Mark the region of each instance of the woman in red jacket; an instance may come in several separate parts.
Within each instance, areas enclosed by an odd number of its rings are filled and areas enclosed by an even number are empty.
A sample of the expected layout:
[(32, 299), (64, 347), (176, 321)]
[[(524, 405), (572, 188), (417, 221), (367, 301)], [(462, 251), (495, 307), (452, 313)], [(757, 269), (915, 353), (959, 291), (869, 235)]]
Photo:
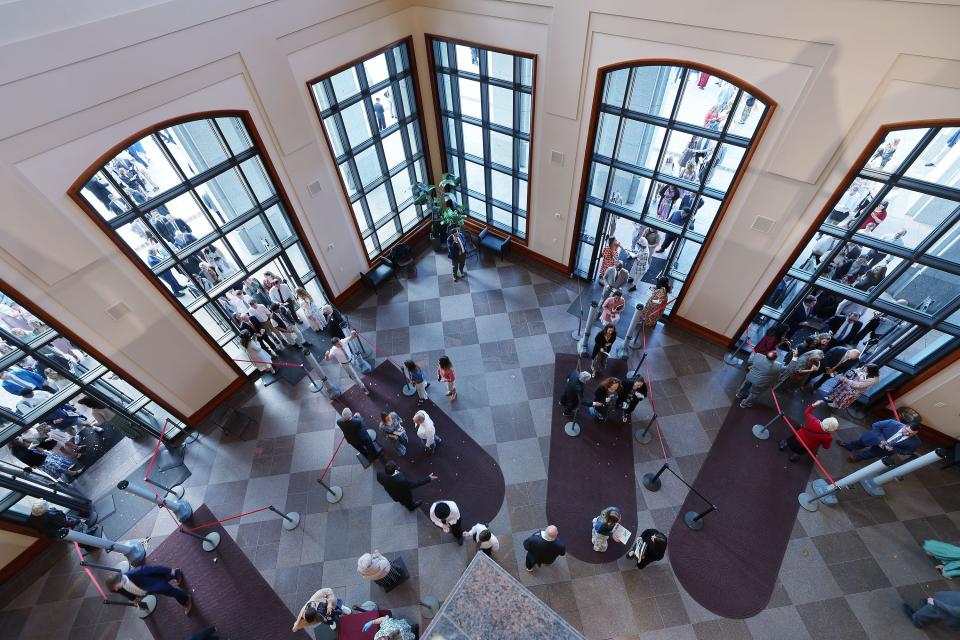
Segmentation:
[(791, 452), (789, 459), (792, 463), (797, 461), (805, 451), (804, 444), (815, 455), (821, 446), (825, 449), (829, 449), (832, 442), (832, 434), (839, 426), (837, 419), (831, 416), (821, 421), (813, 414), (814, 407), (824, 403), (823, 399), (819, 400), (807, 407), (804, 413), (806, 423), (797, 430), (797, 434), (785, 440), (780, 440), (778, 447), (781, 451), (789, 448)]

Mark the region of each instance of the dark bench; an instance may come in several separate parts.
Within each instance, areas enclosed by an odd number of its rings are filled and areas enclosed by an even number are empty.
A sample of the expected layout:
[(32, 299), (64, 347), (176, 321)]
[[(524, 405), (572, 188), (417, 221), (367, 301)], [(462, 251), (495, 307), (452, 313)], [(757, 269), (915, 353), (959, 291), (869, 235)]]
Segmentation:
[(496, 253), (503, 259), (503, 253), (509, 248), (511, 237), (501, 237), (490, 232), (489, 227), (485, 227), (480, 232), (478, 238), (480, 247), (487, 249)]
[(384, 256), (375, 267), (366, 273), (360, 274), (361, 281), (368, 287), (375, 290), (384, 282), (396, 273), (397, 268), (394, 262)]

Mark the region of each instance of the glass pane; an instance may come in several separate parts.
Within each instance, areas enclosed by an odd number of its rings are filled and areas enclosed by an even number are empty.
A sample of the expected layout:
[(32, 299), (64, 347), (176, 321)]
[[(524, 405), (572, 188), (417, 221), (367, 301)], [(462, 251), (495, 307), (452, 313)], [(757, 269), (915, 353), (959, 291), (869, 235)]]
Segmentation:
[(83, 188), (81, 192), (85, 199), (96, 212), (107, 221), (128, 210), (129, 206), (125, 200), (108, 180), (102, 172), (98, 172)]
[(602, 200), (605, 194), (608, 173), (610, 167), (594, 162), (591, 171), (592, 173), (590, 182), (589, 195), (595, 198)]
[(701, 179), (700, 174), (704, 171), (715, 143), (708, 138), (672, 131), (668, 137), (667, 150), (660, 168), (661, 172), (674, 175), (688, 183), (688, 188), (695, 190), (699, 185)]
[[(191, 284), (191, 279), (186, 273), (196, 271), (199, 269), (197, 262), (188, 258), (184, 262), (184, 268), (175, 267), (166, 270), (158, 274), (159, 278), (184, 305), (189, 304), (199, 296), (199, 291)], [(161, 261), (151, 256), (146, 263), (152, 267)], [(199, 274), (195, 277), (200, 278)]]
[(210, 234), (213, 230), (213, 226), (192, 193), (188, 192), (170, 201), (163, 207), (148, 214), (151, 220), (151, 226), (156, 233), (165, 239), (172, 233), (174, 246), (179, 249), (185, 247)]
[(688, 73), (687, 81), (683, 91), (677, 115), (677, 119), (683, 122), (716, 130), (721, 129), (732, 107), (737, 94), (737, 87), (728, 82), (701, 72)]
[(596, 135), (594, 153), (607, 157), (612, 157), (616, 142), (616, 138), (621, 117), (606, 113), (601, 113)]
[(526, 212), (528, 208), (528, 181), (521, 179), (518, 182), (518, 197), (516, 205), (520, 211)]
[[(697, 209), (689, 228), (693, 231), (700, 234), (706, 235), (712, 225), (722, 201), (703, 196), (697, 202)], [(681, 206), (692, 206), (692, 196), (685, 202), (681, 198)]]
[(396, 229), (394, 222), (391, 220), (381, 227), (377, 229), (376, 235), (381, 247), (386, 247), (396, 239), (398, 238), (400, 234)]
[(827, 266), (826, 258), (832, 250), (844, 242), (840, 239), (822, 232), (817, 234), (808, 242), (806, 247), (801, 252), (794, 263), (793, 267), (812, 274), (821, 264)]
[(463, 121), (462, 125), (463, 129), (464, 151), (469, 154), (481, 159), (485, 157), (483, 150), (483, 146), (482, 131), (481, 127)]
[(448, 112), (452, 112), (454, 110), (451, 86), (452, 81), (451, 76), (444, 74), (439, 74), (440, 90), (439, 89), (441, 110)]
[(336, 119), (333, 115), (322, 120), (324, 128), (332, 146), (334, 154), (337, 157), (341, 156), (344, 152), (345, 148), (336, 125)]
[(492, 169), (491, 176), (492, 197), (511, 206), (513, 201), (512, 192), (512, 177), (506, 174)]
[(154, 402), (150, 402), (142, 409), (135, 414), (135, 417), (144, 422), (154, 430), (158, 432), (163, 431), (165, 423), (169, 423), (166, 428), (166, 435), (176, 435), (181, 427), (181, 423), (173, 416)]
[(342, 111), (341, 115), (344, 125), (351, 147), (355, 148), (367, 140), (371, 137), (371, 133), (364, 103), (360, 101)]
[(749, 138), (753, 136), (766, 110), (766, 105), (760, 100), (754, 96), (744, 91), (741, 96), (734, 112), (736, 114), (728, 129), (729, 134), (737, 135)]
[(400, 82), (401, 103), (405, 117), (409, 117), (416, 114), (417, 109), (415, 95), (411, 79), (407, 77)]
[(630, 119), (626, 119), (623, 124), (617, 156), (617, 160), (639, 167), (651, 169), (655, 167), (663, 142), (666, 133), (666, 129)]
[(960, 276), (918, 264), (913, 264), (889, 286), (881, 297), (886, 300), (895, 301), (901, 305), (927, 315), (936, 315), (945, 307), (950, 305), (960, 293)]
[(514, 91), (491, 85), (489, 88), (489, 96), (490, 102), (489, 109), (491, 122), (513, 129), (513, 101)]
[(456, 61), (456, 65), (459, 70), (470, 72), (475, 74), (479, 74), (479, 61), (481, 52), (478, 48), (461, 45), (455, 45)]
[(177, 164), (187, 177), (192, 177), (223, 162), (229, 157), (229, 153), (214, 128), (211, 120), (199, 120), (176, 125), (160, 131), (158, 135)]
[(513, 82), (513, 67), (514, 57), (510, 55), (492, 51), (488, 51), (488, 74), (492, 77), (504, 80), (509, 82)]
[(713, 161), (712, 166), (707, 177), (706, 186), (725, 193), (729, 188), (745, 153), (745, 149), (734, 145), (721, 144)]
[[(128, 195), (136, 201), (140, 198), (149, 199), (179, 184), (183, 181), (161, 150), (153, 136), (147, 136), (121, 152), (105, 165), (107, 170)], [(136, 193), (138, 198), (133, 198)]]
[(852, 242), (847, 242), (821, 274), (821, 276), (863, 291), (870, 291), (882, 281), (902, 260)]
[(370, 213), (375, 223), (380, 223), (384, 217), (391, 213), (391, 209), (388, 198), (385, 185), (380, 185), (366, 196), (367, 202)]
[[(858, 232), (902, 246), (913, 249), (921, 243), (960, 207), (959, 202), (934, 197), (907, 189), (897, 187), (890, 190), (880, 203), (873, 205), (873, 209), (857, 224)], [(869, 206), (862, 209), (862, 213), (871, 210)]]
[(466, 187), (472, 191), (476, 192), (482, 196), (486, 194), (483, 166), (468, 160), (466, 162)]
[(216, 223), (221, 225), (245, 213), (253, 208), (254, 204), (241, 179), (236, 168), (218, 175), (197, 188), (197, 192)]
[(297, 275), (302, 279), (306, 277), (312, 270), (310, 263), (305, 254), (300, 244), (297, 243), (288, 248), (286, 253), (292, 264)]
[(630, 110), (668, 118), (672, 111), (679, 83), (679, 75), (683, 70), (674, 67), (658, 66), (635, 67), (633, 82), (626, 107)]
[(685, 276), (689, 273), (702, 245), (698, 243), (688, 239), (680, 239), (680, 249), (674, 262), (671, 266), (672, 269)]
[(266, 222), (258, 215), (242, 225), (227, 235), (228, 241), (242, 262), (248, 267), (263, 254), (274, 247), (273, 241), (267, 228)]
[(609, 105), (620, 108), (623, 104), (626, 88), (629, 77), (629, 69), (620, 69), (612, 72), (607, 72), (604, 82), (603, 99), (603, 103)]
[(32, 338), (47, 331), (47, 325), (15, 301), (5, 295), (0, 294), (0, 330), (4, 331), (21, 342), (28, 341)]
[(227, 117), (215, 119), (230, 149), (234, 155), (237, 155), (253, 146), (252, 142), (248, 134), (245, 126), (240, 118), (232, 117)]
[(405, 44), (401, 44), (391, 49), (394, 60), (394, 65), (398, 72), (401, 73), (409, 70), (409, 61), (407, 55)]
[[(800, 296), (805, 289), (804, 283), (789, 276), (785, 276), (777, 285), (764, 303), (765, 306), (775, 309), (781, 312), (781, 317), (785, 317), (784, 311), (794, 306), (800, 300)], [(752, 337), (751, 338), (755, 345), (757, 340)]]
[(412, 154), (415, 155), (420, 153), (422, 148), (420, 131), (416, 122), (412, 122), (407, 126), (408, 138)]
[(189, 269), (194, 269), (191, 274), (199, 285), (205, 290), (209, 290), (237, 272), (237, 267), (222, 240), (218, 240), (204, 247), (184, 260), (184, 265)]
[[(78, 377), (100, 366), (100, 363), (65, 337), (59, 336), (36, 351), (57, 368), (67, 373)], [(50, 372), (39, 362), (35, 370), (47, 376)]]
[(23, 414), (29, 413), (33, 408), (41, 405), (57, 392), (59, 388), (48, 380), (44, 369), (38, 368), (37, 363), (33, 358), (27, 357), (4, 370), (0, 376), (3, 380), (0, 384), (0, 407)]
[(275, 193), (272, 183), (268, 176), (260, 158), (254, 157), (246, 161), (241, 164), (241, 169), (259, 202), (263, 202), (273, 196)]
[(527, 88), (532, 87), (533, 77), (533, 60), (530, 58), (518, 57), (520, 66), (520, 83)]
[(517, 140), (518, 148), (519, 170), (524, 173), (528, 172), (529, 150), (529, 142), (524, 140)]
[(337, 100), (342, 101), (359, 93), (360, 88), (355, 69), (352, 67), (337, 74), (331, 78), (331, 83)]
[(357, 182), (354, 177), (354, 173), (350, 166), (349, 161), (345, 161), (338, 166), (341, 176), (349, 197), (351, 197), (357, 192), (358, 188)]
[(485, 201), (483, 200), (472, 197), (467, 197), (467, 207), (471, 215), (481, 220), (486, 221), (487, 217), (487, 209)]
[(930, 330), (922, 335), (903, 350), (897, 357), (897, 359), (910, 365), (915, 366), (921, 365), (926, 359), (936, 355), (950, 343), (954, 338), (949, 335), (936, 330)]
[(398, 120), (396, 108), (392, 100), (392, 90), (389, 86), (373, 95), (372, 106), (377, 126), (380, 131), (397, 123)]
[(492, 220), (493, 224), (509, 232), (512, 232), (512, 214), (509, 212), (497, 207), (492, 207)]
[(918, 160), (913, 163), (905, 175), (909, 177), (919, 179), (949, 187), (960, 187), (960, 155), (957, 144), (960, 139), (960, 127), (954, 128), (941, 129), (925, 149)]
[(327, 297), (320, 285), (318, 279), (312, 279), (304, 284), (307, 291), (313, 299), (314, 303), (320, 306), (329, 302)]
[(401, 164), (406, 160), (400, 131), (396, 131), (383, 140), (383, 148), (388, 170), (392, 170)]
[(402, 170), (396, 175), (392, 177), (391, 182), (394, 194), (394, 199), (398, 206), (403, 204), (408, 200), (412, 198), (412, 186), (410, 180), (410, 175), (406, 170)]
[(519, 93), (519, 121), (520, 131), (527, 134), (530, 134), (531, 110), (531, 95), (524, 93)]
[(374, 234), (370, 233), (372, 234), (364, 239), (364, 245), (366, 249), (368, 257), (372, 257), (376, 255), (378, 251), (374, 241)]
[(416, 224), (419, 219), (417, 215), (416, 207), (411, 204), (400, 213), (400, 221), (404, 232), (406, 232)]
[(490, 141), (491, 161), (509, 168), (513, 167), (513, 137), (494, 131), (490, 131)]
[(355, 156), (356, 165), (362, 185), (366, 187), (383, 175), (377, 152), (376, 144), (366, 149)]
[(278, 239), (282, 242), (293, 235), (291, 227), (279, 204), (267, 208), (266, 215)]
[[(144, 224), (142, 220), (138, 219), (133, 222), (117, 229), (118, 235), (134, 252), (142, 261), (152, 266), (169, 257), (168, 251), (158, 242), (156, 234)], [(158, 219), (163, 220), (159, 214), (155, 214)], [(153, 256), (157, 260), (151, 260)]]
[(882, 183), (860, 178), (855, 178), (849, 187), (834, 206), (825, 223), (846, 229), (850, 227), (854, 219), (860, 216), (868, 207), (882, 187)]
[(867, 161), (866, 168), (892, 173), (897, 170), (921, 138), (927, 131), (927, 129), (896, 130), (888, 133)]
[(598, 239), (599, 232), (600, 208), (593, 205), (588, 205), (586, 209), (586, 213), (584, 217), (584, 225), (583, 223), (581, 238), (592, 243)]
[(328, 98), (328, 81), (322, 81), (311, 85), (311, 89), (321, 111), (326, 111), (331, 105), (330, 101)]
[(481, 111), (480, 83), (474, 80), (462, 77), (458, 77), (458, 83), (460, 98), (461, 113), (465, 116), (473, 117), (479, 120), (482, 116)]
[(362, 235), (369, 229), (363, 210), (362, 205), (363, 199), (360, 199), (352, 204), (352, 208), (355, 220)]
[(444, 122), (445, 125), (444, 130), (445, 142), (448, 148), (454, 151), (458, 150), (456, 131), (455, 125), (453, 119), (444, 117)]
[(381, 53), (363, 62), (364, 70), (368, 86), (373, 86), (387, 79), (389, 75), (385, 54)]
[[(193, 317), (197, 320), (210, 336), (219, 341), (231, 328), (229, 324), (224, 320), (222, 316), (217, 310), (215, 305), (211, 303), (204, 306), (193, 313)], [(264, 303), (261, 298), (260, 303)]]
[(617, 169), (614, 173), (610, 191), (609, 202), (639, 213), (642, 209), (646, 195), (649, 182), (647, 178), (623, 170)]

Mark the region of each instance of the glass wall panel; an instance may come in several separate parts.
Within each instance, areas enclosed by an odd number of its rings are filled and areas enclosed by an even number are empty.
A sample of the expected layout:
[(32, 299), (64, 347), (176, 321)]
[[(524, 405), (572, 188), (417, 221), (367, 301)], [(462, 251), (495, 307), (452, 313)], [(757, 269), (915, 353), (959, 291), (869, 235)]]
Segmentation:
[(436, 96), (443, 125), (442, 132), (449, 172), (462, 178), (459, 197), (467, 206), (468, 216), (520, 238), (526, 238), (526, 226), (523, 214), (528, 208), (526, 183), (529, 179), (530, 108), (533, 91), (534, 57), (453, 43), (433, 37), (430, 41), (433, 67), (440, 90)]
[[(411, 214), (418, 223), (428, 214), (427, 208), (419, 205), (408, 208), (410, 185), (423, 180), (418, 168), (424, 157), (418, 133), (421, 128), (407, 41), (371, 54), (354, 66), (331, 76), (322, 76), (309, 85), (330, 144), (359, 234), (366, 249), (368, 259), (372, 260), (388, 250), (405, 232), (413, 227), (408, 221)], [(349, 148), (343, 145), (341, 132), (345, 133)]]

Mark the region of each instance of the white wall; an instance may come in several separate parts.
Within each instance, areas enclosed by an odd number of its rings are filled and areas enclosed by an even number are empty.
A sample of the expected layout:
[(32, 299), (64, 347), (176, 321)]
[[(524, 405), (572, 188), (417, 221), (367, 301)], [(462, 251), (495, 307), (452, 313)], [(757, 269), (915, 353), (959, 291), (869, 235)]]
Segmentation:
[[(779, 105), (678, 314), (719, 333), (732, 336), (878, 126), (888, 122), (960, 116), (960, 42), (953, 32), (960, 21), (960, 7), (942, 4), (869, 0), (756, 1), (640, 3), (624, 0), (391, 0), (375, 1), (251, 0), (92, 2), (88, 12), (66, 2), (52, 22), (44, 8), (25, 1), (0, 4), (0, 184), (7, 206), (1, 209), (0, 274), (183, 411), (190, 414), (233, 378), (233, 373), (64, 194), (66, 188), (102, 151), (151, 122), (193, 111), (221, 108), (249, 109), (335, 294), (348, 288), (365, 263), (305, 81), (408, 34), (413, 36), (433, 168), (440, 168), (424, 32), (538, 54), (532, 157), (530, 248), (553, 260), (568, 262), (597, 67), (629, 59), (672, 56), (719, 67), (762, 89)], [(946, 371), (916, 390), (931, 407), (946, 393), (939, 379), (958, 381)], [(120, 322), (109, 320), (102, 310), (121, 299), (134, 311)], [(767, 235), (749, 229), (759, 214), (776, 221)], [(937, 417), (939, 429), (960, 433), (945, 417)], [(323, 190), (312, 198), (306, 187), (316, 181)], [(552, 150), (563, 154), (563, 163), (550, 162)]]

